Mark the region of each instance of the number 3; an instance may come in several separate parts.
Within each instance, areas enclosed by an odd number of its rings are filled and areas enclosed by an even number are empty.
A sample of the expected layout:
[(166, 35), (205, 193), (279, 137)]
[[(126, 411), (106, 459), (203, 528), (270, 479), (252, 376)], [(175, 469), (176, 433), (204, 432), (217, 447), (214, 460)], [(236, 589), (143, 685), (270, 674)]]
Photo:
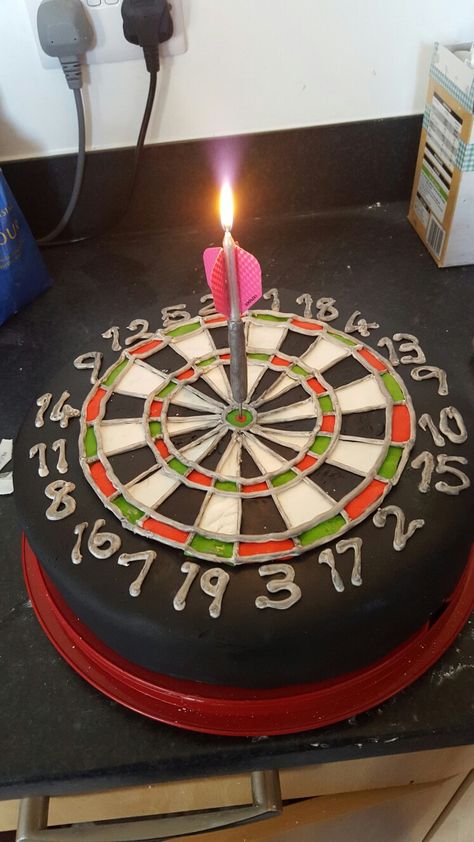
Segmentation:
[(268, 564), (260, 567), (258, 572), (261, 577), (283, 574), (283, 578), (268, 581), (266, 586), (269, 593), (277, 593), (284, 590), (289, 591), (289, 597), (279, 600), (273, 600), (265, 596), (258, 596), (255, 602), (256, 607), (262, 609), (267, 608), (280, 609), (288, 609), (301, 599), (301, 590), (294, 582), (295, 571), (290, 565), (284, 564)]

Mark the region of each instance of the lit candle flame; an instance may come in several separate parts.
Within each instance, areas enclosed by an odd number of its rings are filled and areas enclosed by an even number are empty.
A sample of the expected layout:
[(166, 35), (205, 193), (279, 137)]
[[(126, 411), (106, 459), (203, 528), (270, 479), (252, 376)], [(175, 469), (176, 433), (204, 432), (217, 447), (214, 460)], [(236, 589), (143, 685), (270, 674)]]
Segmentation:
[(232, 189), (229, 183), (225, 182), (221, 188), (220, 199), (220, 208), (221, 224), (225, 230), (231, 230), (233, 223), (233, 218), (234, 206)]

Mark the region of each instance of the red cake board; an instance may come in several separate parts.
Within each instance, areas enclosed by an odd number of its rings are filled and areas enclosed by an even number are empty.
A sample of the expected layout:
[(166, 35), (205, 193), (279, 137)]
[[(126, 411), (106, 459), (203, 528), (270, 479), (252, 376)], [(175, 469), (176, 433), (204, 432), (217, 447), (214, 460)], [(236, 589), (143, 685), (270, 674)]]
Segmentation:
[(435, 663), (451, 644), (474, 609), (474, 546), (464, 573), (443, 612), (432, 624), (428, 623), (419, 631), (387, 656), (366, 668), (328, 681), (261, 690), (226, 687), (176, 679), (141, 668), (124, 659), (104, 644), (83, 624), (75, 617), (44, 572), (24, 535), (22, 549), (24, 575), (31, 602), (45, 633), (61, 655), (83, 678), (107, 696), (128, 708), (158, 721), (194, 731), (231, 736), (256, 736), (294, 733), (328, 725), (355, 715), (381, 703), (413, 682)]

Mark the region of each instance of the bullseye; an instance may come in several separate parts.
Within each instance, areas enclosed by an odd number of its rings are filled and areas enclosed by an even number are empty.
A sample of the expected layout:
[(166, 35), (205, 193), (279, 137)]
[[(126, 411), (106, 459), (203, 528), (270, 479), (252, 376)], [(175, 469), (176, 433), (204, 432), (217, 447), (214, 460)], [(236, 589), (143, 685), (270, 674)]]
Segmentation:
[(254, 420), (255, 414), (250, 410), (244, 407), (241, 412), (239, 408), (231, 410), (225, 417), (228, 423), (232, 426), (238, 428), (246, 428), (250, 426)]

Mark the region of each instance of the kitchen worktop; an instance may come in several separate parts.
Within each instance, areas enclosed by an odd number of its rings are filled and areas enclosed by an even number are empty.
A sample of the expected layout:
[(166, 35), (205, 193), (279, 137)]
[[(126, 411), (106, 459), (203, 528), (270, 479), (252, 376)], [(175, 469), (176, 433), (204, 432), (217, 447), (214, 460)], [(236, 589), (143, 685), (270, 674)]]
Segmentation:
[[(249, 738), (227, 738), (187, 732), (146, 720), (100, 695), (69, 668), (42, 633), (25, 592), (20, 565), (20, 531), (13, 496), (0, 498), (2, 564), (0, 570), (0, 797), (9, 798), (31, 794), (59, 794), (255, 769), (286, 767), (464, 744), (474, 739), (474, 625), (469, 622), (445, 656), (417, 682), (377, 708), (331, 727), (290, 736)], [(152, 308), (178, 303), (185, 294), (198, 297), (206, 292), (200, 254), (220, 235), (216, 226), (137, 234), (124, 231), (87, 242), (48, 250), (44, 255), (54, 281), (50, 290), (0, 329), (0, 437), (13, 439), (29, 406), (61, 364), (86, 351), (100, 350), (105, 341), (100, 334), (111, 325), (127, 325), (132, 317), (146, 317)], [(474, 266), (439, 271), (406, 220), (407, 202), (382, 203), (238, 224), (238, 239), (261, 260), (265, 286), (335, 297), (341, 317), (333, 324), (341, 330), (355, 308), (382, 326), (375, 339), (392, 329), (406, 330), (408, 309), (424, 331), (456, 329), (459, 342), (471, 343), (465, 308), (474, 293)]]

